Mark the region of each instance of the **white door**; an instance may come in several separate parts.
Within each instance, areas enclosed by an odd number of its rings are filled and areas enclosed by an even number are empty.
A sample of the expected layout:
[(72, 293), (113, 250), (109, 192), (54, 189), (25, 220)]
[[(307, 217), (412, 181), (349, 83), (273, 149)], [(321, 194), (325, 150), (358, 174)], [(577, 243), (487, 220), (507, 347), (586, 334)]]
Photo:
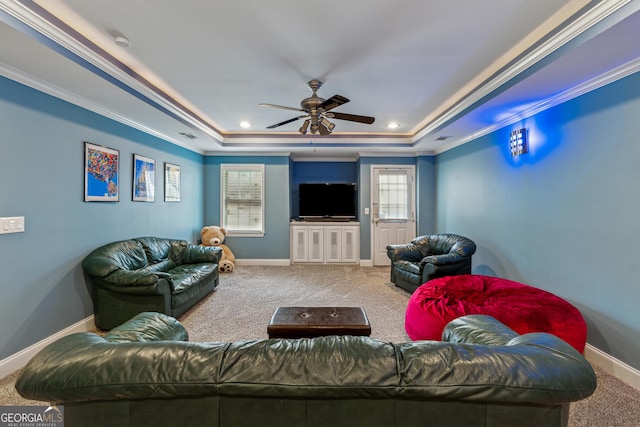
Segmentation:
[(372, 166), (371, 196), (372, 204), (372, 228), (373, 262), (376, 266), (391, 265), (386, 253), (386, 245), (407, 243), (416, 236), (415, 207), (415, 168), (411, 166)]

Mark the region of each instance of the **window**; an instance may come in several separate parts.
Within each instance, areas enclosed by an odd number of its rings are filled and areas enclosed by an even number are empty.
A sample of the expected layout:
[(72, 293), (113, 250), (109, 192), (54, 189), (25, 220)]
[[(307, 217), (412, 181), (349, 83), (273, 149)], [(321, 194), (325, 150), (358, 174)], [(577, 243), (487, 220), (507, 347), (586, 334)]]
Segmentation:
[(229, 235), (264, 235), (264, 165), (254, 164), (222, 164), (221, 169), (221, 181), (222, 185), (221, 196), (221, 211), (222, 225), (227, 231)]

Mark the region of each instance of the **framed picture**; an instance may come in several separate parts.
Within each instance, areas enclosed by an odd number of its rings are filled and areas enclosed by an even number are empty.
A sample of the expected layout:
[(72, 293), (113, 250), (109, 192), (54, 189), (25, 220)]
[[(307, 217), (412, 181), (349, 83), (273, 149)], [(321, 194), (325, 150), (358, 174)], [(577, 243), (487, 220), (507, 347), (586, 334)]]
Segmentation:
[(165, 202), (181, 202), (181, 186), (180, 167), (181, 166), (169, 163), (165, 163), (165, 169), (164, 182), (165, 194), (164, 198)]
[(84, 172), (84, 184), (85, 182), (84, 200), (88, 202), (93, 201), (98, 201), (119, 202), (119, 151), (117, 150), (94, 144), (85, 141)]
[(154, 202), (155, 198), (155, 160), (134, 153), (133, 158), (133, 201)]

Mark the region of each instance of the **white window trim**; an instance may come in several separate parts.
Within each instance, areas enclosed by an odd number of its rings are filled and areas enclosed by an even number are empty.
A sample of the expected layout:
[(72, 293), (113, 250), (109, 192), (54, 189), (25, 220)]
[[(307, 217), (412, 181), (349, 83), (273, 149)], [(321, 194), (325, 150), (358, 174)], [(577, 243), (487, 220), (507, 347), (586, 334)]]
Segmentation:
[[(240, 237), (263, 237), (265, 234), (265, 225), (266, 221), (265, 214), (265, 206), (266, 202), (265, 197), (265, 164), (221, 164), (220, 171), (220, 216), (221, 226), (227, 228), (227, 232), (227, 236)], [(225, 207), (224, 198), (225, 194), (224, 179), (224, 173), (229, 170), (237, 171), (240, 170), (259, 171), (262, 175), (261, 198), (261, 230), (233, 230), (226, 227), (224, 223), (225, 217)]]

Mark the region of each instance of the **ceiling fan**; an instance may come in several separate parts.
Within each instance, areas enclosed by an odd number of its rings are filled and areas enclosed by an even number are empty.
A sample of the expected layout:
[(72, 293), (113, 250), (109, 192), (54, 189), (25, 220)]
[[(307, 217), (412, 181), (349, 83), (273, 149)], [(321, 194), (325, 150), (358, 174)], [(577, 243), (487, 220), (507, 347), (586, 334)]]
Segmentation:
[(305, 114), (267, 127), (267, 129), (272, 129), (295, 121), (301, 119), (306, 119), (298, 131), (303, 135), (309, 132), (312, 134), (328, 135), (334, 130), (335, 124), (328, 119), (336, 119), (357, 122), (367, 124), (372, 124), (376, 118), (372, 117), (329, 111), (345, 103), (349, 102), (349, 99), (340, 95), (335, 95), (328, 99), (321, 98), (316, 93), (323, 83), (317, 79), (313, 79), (307, 83), (312, 92), (311, 96), (302, 100), (300, 104), (300, 108), (290, 107), (264, 103), (258, 104), (261, 106), (271, 107), (295, 111), (304, 112)]

